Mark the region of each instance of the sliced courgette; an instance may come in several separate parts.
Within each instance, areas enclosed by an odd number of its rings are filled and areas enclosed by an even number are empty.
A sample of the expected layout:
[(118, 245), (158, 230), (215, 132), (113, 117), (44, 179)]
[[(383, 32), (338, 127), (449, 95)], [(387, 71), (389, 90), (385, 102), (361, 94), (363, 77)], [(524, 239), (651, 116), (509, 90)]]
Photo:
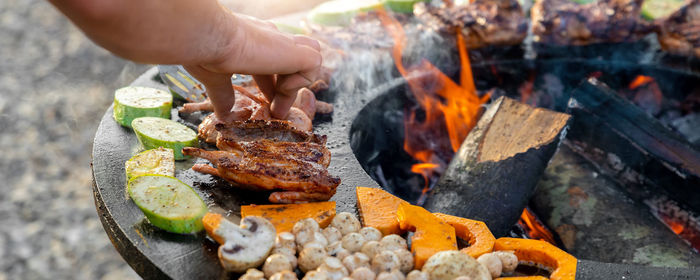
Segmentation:
[(391, 10), (395, 12), (404, 13), (413, 13), (413, 5), (419, 2), (426, 2), (429, 0), (383, 0), (383, 2), (384, 6)]
[(136, 134), (139, 141), (145, 149), (154, 149), (160, 147), (171, 148), (174, 152), (174, 156), (175, 160), (181, 160), (187, 158), (182, 153), (182, 148), (187, 147), (194, 147), (198, 146), (197, 136), (196, 132), (184, 125), (168, 119), (153, 117), (143, 117), (132, 120), (132, 126)]
[(325, 2), (317, 6), (310, 11), (307, 18), (311, 23), (327, 26), (347, 26), (358, 13), (379, 9), (382, 7), (382, 2), (375, 0), (334, 0), (332, 1)]
[(138, 154), (129, 159), (125, 164), (125, 166), (127, 181), (136, 176), (150, 174), (154, 174), (170, 176), (174, 176), (175, 170), (174, 153), (172, 149), (160, 147), (158, 148), (145, 151)]
[(651, 20), (655, 20), (660, 18), (664, 18), (668, 16), (674, 12), (682, 7), (686, 2), (685, 0), (645, 0), (642, 5), (642, 16), (646, 19)]
[(173, 177), (161, 175), (143, 175), (135, 177), (129, 181), (127, 188), (130, 197), (142, 211), (151, 224), (157, 227), (170, 232), (186, 234), (201, 231), (203, 227), (201, 219), (208, 211), (204, 202), (191, 187), (179, 180)]
[(124, 87), (115, 91), (113, 110), (113, 118), (121, 125), (127, 127), (131, 127), (131, 123), (135, 118), (150, 116), (150, 117), (169, 118), (173, 101), (171, 93), (159, 89), (143, 87)]

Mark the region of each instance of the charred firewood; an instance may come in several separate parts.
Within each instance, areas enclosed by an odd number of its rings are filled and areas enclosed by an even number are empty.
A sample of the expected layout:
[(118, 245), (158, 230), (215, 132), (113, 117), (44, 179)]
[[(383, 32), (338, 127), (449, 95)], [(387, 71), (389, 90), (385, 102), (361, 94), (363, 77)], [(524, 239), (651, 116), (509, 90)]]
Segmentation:
[(669, 16), (660, 23), (658, 38), (659, 42), (664, 50), (677, 54), (700, 57), (700, 0), (692, 0), (683, 7)]
[(441, 33), (450, 34), (461, 31), (464, 36), (467, 48), (473, 49), (491, 45), (516, 45), (521, 43), (527, 35), (527, 20), (518, 1), (514, 0), (476, 0), (466, 5), (459, 5), (443, 4), (439, 6), (433, 6), (422, 2), (415, 5), (414, 13), (423, 23), (427, 28)]
[[(576, 120), (572, 125), (568, 136), (578, 152), (596, 164), (602, 172), (616, 178), (629, 190), (628, 194), (640, 200), (648, 200), (647, 193), (665, 193), (676, 200), (684, 203), (696, 211), (700, 211), (700, 193), (697, 188), (700, 184), (700, 152), (681, 136), (668, 128), (633, 104), (617, 95), (617, 93), (595, 78), (591, 78), (572, 93), (574, 101), (570, 104), (571, 113)], [(652, 190), (646, 190), (651, 186)]]
[(425, 206), (428, 210), (484, 221), (496, 236), (503, 236), (516, 222), (534, 191), (535, 186), (556, 149), (570, 117), (569, 115), (527, 105), (505, 97), (501, 97), (493, 103), (464, 141), (443, 175), (429, 196)]
[(548, 44), (569, 45), (585, 45), (595, 43), (608, 43), (631, 42), (636, 41), (654, 30), (654, 25), (641, 18), (641, 8), (642, 0), (600, 0), (587, 4), (578, 4), (568, 0), (539, 0), (533, 6), (531, 13), (533, 27), (534, 41)]

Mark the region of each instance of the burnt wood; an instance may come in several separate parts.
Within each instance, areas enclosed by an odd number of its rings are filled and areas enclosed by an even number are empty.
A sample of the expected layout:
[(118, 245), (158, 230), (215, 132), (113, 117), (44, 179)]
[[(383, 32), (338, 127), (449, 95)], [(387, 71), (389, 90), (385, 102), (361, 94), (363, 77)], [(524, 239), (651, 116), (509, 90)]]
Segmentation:
[(572, 97), (574, 101), (570, 103), (570, 111), (576, 121), (572, 125), (569, 136), (577, 151), (593, 162), (604, 172), (613, 176), (629, 189), (628, 194), (639, 200), (647, 200), (650, 193), (664, 194), (684, 203), (696, 211), (700, 211), (700, 151), (684, 138), (668, 128), (633, 104), (622, 98), (614, 91), (595, 78), (590, 78), (574, 91)]
[(480, 119), (477, 125), (467, 137), (426, 201), (425, 208), (433, 212), (439, 212), (484, 221), (495, 236), (503, 236), (517, 221), (533, 192), (535, 186), (556, 149), (569, 120), (569, 115), (527, 105), (506, 97), (501, 97), (493, 103)]

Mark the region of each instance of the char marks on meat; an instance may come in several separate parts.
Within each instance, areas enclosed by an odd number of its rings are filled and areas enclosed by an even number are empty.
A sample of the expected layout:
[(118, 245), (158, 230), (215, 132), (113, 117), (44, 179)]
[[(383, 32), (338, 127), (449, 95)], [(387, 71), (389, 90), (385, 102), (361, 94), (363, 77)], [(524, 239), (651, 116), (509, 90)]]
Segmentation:
[(271, 159), (296, 159), (321, 165), (325, 169), (330, 163), (331, 155), (330, 151), (323, 145), (311, 142), (282, 142), (267, 140), (260, 140), (248, 142), (242, 142), (220, 136), (217, 140), (217, 148), (223, 151), (227, 151), (239, 153), (246, 157), (255, 157)]
[(428, 29), (434, 30), (442, 33), (453, 34), (458, 31), (464, 35), (466, 46), (473, 49), (491, 45), (516, 45), (521, 43), (527, 35), (528, 23), (523, 11), (517, 0), (476, 0), (466, 5), (453, 5), (443, 4), (439, 6), (423, 3), (415, 4), (414, 13)]
[(668, 18), (661, 20), (658, 39), (663, 49), (670, 52), (683, 55), (695, 56), (700, 57), (700, 0), (692, 0), (680, 9), (672, 14)]
[(534, 41), (543, 43), (565, 45), (583, 45), (595, 43), (608, 43), (633, 42), (654, 31), (654, 25), (641, 18), (640, 11), (643, 0), (600, 0), (586, 4), (578, 4), (568, 0), (538, 0), (533, 6), (531, 13), (533, 27)]

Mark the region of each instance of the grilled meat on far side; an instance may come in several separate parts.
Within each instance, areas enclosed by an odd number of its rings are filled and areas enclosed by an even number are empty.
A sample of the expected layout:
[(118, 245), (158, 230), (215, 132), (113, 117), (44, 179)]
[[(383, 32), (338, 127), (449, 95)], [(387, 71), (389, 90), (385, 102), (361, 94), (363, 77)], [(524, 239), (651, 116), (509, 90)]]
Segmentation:
[(691, 0), (684, 6), (660, 22), (658, 38), (659, 42), (664, 50), (677, 54), (700, 57), (700, 0)]
[(491, 45), (516, 45), (521, 43), (527, 35), (527, 20), (518, 0), (476, 0), (466, 5), (459, 5), (443, 4), (439, 7), (420, 2), (414, 6), (414, 13), (427, 28), (446, 34), (456, 34), (459, 30), (464, 36), (467, 48), (473, 49)]
[(585, 45), (595, 43), (608, 43), (631, 42), (638, 40), (654, 30), (653, 24), (641, 18), (641, 7), (643, 0), (600, 0), (586, 4), (578, 4), (568, 0), (539, 0), (532, 6), (531, 15), (535, 42), (563, 45)]
[(217, 139), (217, 146), (220, 150), (240, 153), (245, 157), (258, 157), (272, 159), (294, 159), (318, 164), (326, 169), (330, 163), (331, 155), (330, 151), (323, 145), (311, 142), (283, 142), (267, 140), (260, 140), (248, 142), (238, 141), (228, 138), (222, 136)]
[(245, 121), (236, 121), (229, 123), (219, 123), (215, 125), (216, 131), (223, 137), (234, 141), (247, 142), (265, 139), (274, 141), (291, 142), (311, 142), (321, 145), (325, 145), (327, 137), (324, 135), (320, 135), (304, 132), (293, 128), (287, 121), (273, 120), (249, 120)]

